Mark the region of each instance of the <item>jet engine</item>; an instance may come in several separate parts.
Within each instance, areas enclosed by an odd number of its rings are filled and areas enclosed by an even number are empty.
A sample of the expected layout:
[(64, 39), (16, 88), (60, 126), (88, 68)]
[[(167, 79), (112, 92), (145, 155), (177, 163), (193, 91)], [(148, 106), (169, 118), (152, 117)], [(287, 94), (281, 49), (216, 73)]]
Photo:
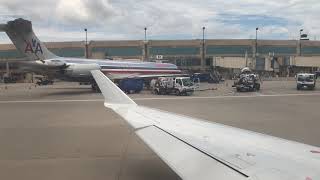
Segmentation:
[(35, 61), (39, 64), (42, 64), (47, 66), (50, 67), (62, 67), (66, 66), (66, 63), (64, 61), (55, 59), (49, 59), (51, 60), (47, 60)]
[(70, 77), (75, 78), (87, 77), (90, 76), (91, 78), (91, 72), (89, 71), (95, 70), (99, 70), (101, 69), (99, 65), (97, 64), (70, 64), (72, 65), (68, 65), (68, 67), (64, 70), (64, 74)]

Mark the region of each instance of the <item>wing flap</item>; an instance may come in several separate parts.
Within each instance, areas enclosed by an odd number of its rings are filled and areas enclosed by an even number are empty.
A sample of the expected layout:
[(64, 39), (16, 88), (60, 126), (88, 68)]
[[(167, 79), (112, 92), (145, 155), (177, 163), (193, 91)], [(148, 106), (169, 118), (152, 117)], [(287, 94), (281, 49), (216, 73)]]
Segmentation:
[(137, 130), (136, 133), (161, 159), (165, 162), (183, 179), (196, 179), (207, 180), (218, 179), (222, 180), (224, 179), (228, 180), (235, 179), (239, 180), (246, 179), (247, 176), (227, 166), (184, 142), (155, 126), (150, 126), (145, 128)]

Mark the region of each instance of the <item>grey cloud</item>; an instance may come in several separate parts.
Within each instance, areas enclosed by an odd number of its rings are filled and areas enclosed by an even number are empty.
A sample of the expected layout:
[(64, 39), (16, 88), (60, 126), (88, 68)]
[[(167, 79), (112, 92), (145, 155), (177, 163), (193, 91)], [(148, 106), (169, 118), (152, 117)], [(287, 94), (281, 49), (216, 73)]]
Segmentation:
[(73, 25), (77, 24), (96, 25), (100, 26), (103, 22), (110, 20), (112, 17), (117, 15), (117, 12), (115, 7), (107, 0), (79, 0), (67, 2), (67, 1), (62, 0), (58, 3), (57, 12), (58, 16), (60, 21), (61, 21), (66, 24)]
[[(128, 39), (143, 39), (143, 28), (148, 27), (148, 32), (149, 36), (160, 37), (166, 38), (166, 35), (170, 37), (183, 34), (184, 37), (196, 38), (200, 38), (202, 33), (201, 29), (202, 25), (207, 27), (206, 33), (208, 38), (248, 38), (253, 34), (246, 24), (231, 24), (220, 22), (217, 15), (224, 14), (232, 14), (236, 17), (242, 15), (262, 15), (277, 18), (286, 19), (289, 23), (288, 25), (267, 27), (265, 37), (268, 37), (268, 32), (277, 33), (286, 33), (293, 34), (300, 26), (314, 34), (320, 36), (320, 25), (318, 11), (320, 4), (319, 0), (293, 0), (289, 1), (285, 0), (270, 0), (266, 1), (256, 0), (205, 0), (201, 1), (195, 0), (164, 0), (160, 1), (150, 0), (56, 0), (28, 0), (27, 4), (25, 0), (0, 0), (0, 10), (8, 14), (17, 15), (32, 20), (35, 27), (41, 29), (41, 34), (45, 34), (45, 31), (52, 32), (52, 37), (60, 38), (58, 36), (65, 38), (73, 32), (79, 36), (83, 27), (88, 27), (91, 33), (91, 37), (105, 39), (119, 38)], [(50, 32), (44, 37), (50, 39)], [(2, 18), (0, 20), (4, 20), (9, 17)]]

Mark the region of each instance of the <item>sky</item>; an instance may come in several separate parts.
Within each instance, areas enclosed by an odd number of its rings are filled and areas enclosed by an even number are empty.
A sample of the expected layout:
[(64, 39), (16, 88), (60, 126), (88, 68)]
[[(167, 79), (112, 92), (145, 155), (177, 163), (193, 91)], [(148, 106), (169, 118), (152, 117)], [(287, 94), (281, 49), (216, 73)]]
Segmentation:
[[(144, 39), (144, 28), (147, 27), (147, 37), (152, 40), (183, 39), (202, 39), (202, 27), (206, 27), (205, 32), (206, 39), (251, 39), (255, 38), (255, 29), (259, 26), (258, 39), (298, 39), (300, 29), (304, 29), (304, 33), (307, 33), (312, 40), (316, 39), (320, 39), (320, 17), (319, 13), (320, 5), (320, 0), (156, 0), (39, 0), (0, 0), (0, 24), (16, 18), (23, 18), (32, 21), (34, 30), (38, 37), (43, 41), (83, 41), (85, 37), (84, 28), (88, 28), (88, 40), (140, 40)], [(0, 43), (10, 43), (9, 39), (2, 31), (0, 34)]]

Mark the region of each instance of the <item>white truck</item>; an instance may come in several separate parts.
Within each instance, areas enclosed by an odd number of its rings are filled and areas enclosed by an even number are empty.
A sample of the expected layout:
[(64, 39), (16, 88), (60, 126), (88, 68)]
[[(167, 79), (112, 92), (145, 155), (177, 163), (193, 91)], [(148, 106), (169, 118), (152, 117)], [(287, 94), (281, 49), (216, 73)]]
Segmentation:
[(313, 90), (315, 88), (316, 84), (316, 78), (315, 74), (304, 73), (300, 73), (296, 75), (297, 89), (298, 90), (302, 90), (300, 89), (307, 88)]
[(150, 84), (153, 93), (160, 95), (174, 94), (178, 96), (181, 95), (192, 95), (194, 91), (195, 87), (194, 84), (189, 77), (159, 77), (158, 79), (154, 79)]

